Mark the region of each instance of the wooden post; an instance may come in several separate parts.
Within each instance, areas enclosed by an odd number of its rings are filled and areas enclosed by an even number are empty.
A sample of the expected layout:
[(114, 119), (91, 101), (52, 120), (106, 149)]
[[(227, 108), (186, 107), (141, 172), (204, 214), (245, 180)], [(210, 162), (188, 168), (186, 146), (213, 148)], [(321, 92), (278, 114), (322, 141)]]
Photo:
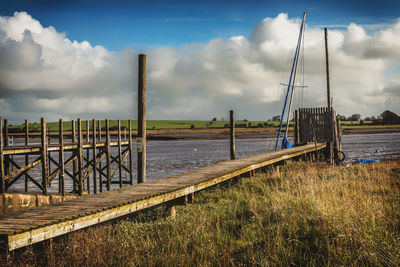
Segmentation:
[(96, 168), (97, 168), (96, 162), (97, 158), (96, 139), (96, 121), (94, 118), (92, 121), (93, 132), (92, 133), (93, 151), (92, 149), (93, 159), (93, 163), (92, 167), (93, 173), (93, 193), (96, 194), (97, 192), (97, 172)]
[(325, 43), (326, 61), (326, 68), (327, 86), (327, 104), (328, 108), (331, 108), (332, 104), (331, 100), (330, 83), (329, 66), (329, 60), (328, 43), (328, 32), (327, 28), (324, 28), (325, 38)]
[(146, 182), (146, 55), (140, 53), (138, 63), (138, 128), (137, 151), (137, 182), (140, 183)]
[(111, 160), (110, 141), (110, 136), (109, 125), (109, 121), (110, 120), (106, 119), (106, 154), (107, 174), (107, 178), (106, 176), (107, 181), (106, 186), (108, 192), (110, 190), (111, 180)]
[[(73, 191), (75, 194), (78, 190), (77, 177), (78, 169), (77, 162), (76, 158), (73, 162)], [(76, 128), (75, 121), (73, 120), (71, 121), (72, 125), (72, 141), (74, 145), (75, 145), (77, 141), (76, 136)], [(74, 157), (75, 156), (77, 155), (77, 150), (75, 149), (74, 148), (72, 153)]]
[(118, 151), (119, 169), (119, 184), (120, 188), (121, 188), (123, 184), (122, 169), (123, 164), (122, 159), (122, 154), (121, 137), (121, 123), (119, 119), (118, 121)]
[(235, 125), (234, 114), (234, 110), (230, 110), (230, 154), (231, 160), (234, 160), (236, 157), (235, 138)]
[(83, 152), (82, 147), (83, 143), (82, 128), (81, 121), (78, 117), (78, 147), (77, 151), (78, 157), (78, 190), (79, 196), (82, 196), (83, 190), (83, 178), (82, 174), (83, 168)]
[[(102, 139), (101, 132), (101, 120), (99, 120), (98, 123), (98, 138), (99, 142), (103, 141), (100, 139)], [(99, 192), (102, 192), (102, 172), (99, 172)], [(102, 167), (102, 163), (100, 160), (99, 164), (99, 168), (101, 171)]]
[[(28, 120), (25, 120), (25, 146), (28, 146), (29, 144), (29, 125)], [(28, 176), (26, 172), (25, 174), (25, 186), (24, 190), (26, 194), (28, 191)], [(25, 165), (26, 167), (29, 163), (29, 155), (27, 152), (25, 155)]]
[(341, 123), (340, 119), (337, 119), (337, 126), (338, 142), (338, 151), (342, 151), (342, 141), (341, 136), (342, 138), (342, 132)]
[(5, 193), (5, 180), (3, 179), (5, 175), (4, 157), (3, 150), (4, 143), (3, 134), (3, 121), (1, 117), (0, 118), (0, 193)]
[(47, 126), (45, 118), (41, 118), (41, 153), (42, 173), (42, 177), (43, 195), (47, 195), (48, 184), (47, 173), (47, 167), (48, 169), (47, 162), (48, 164), (47, 157)]
[(63, 121), (61, 118), (59, 121), (59, 143), (60, 147), (59, 152), (59, 166), (60, 170), (59, 175), (59, 193), (63, 195), (64, 197), (65, 193), (65, 172), (64, 149), (63, 127)]
[[(89, 120), (86, 120), (86, 142), (88, 143), (90, 142), (89, 138), (90, 134), (90, 125)], [(86, 158), (87, 166), (89, 166), (89, 162), (90, 162), (89, 158), (90, 152), (89, 154), (89, 149), (90, 148), (86, 149)], [(87, 191), (89, 195), (90, 193), (90, 179), (91, 178), (87, 177)]]
[[(9, 147), (8, 124), (8, 120), (6, 119), (4, 119), (4, 142), (3, 146), (5, 147)], [(7, 176), (10, 172), (10, 168), (9, 155), (4, 155), (5, 167), (5, 173)]]
[(300, 134), (299, 117), (299, 111), (297, 110), (295, 110), (294, 121), (294, 131), (295, 141), (295, 145), (300, 145)]
[(132, 129), (131, 120), (128, 120), (129, 138), (129, 161), (130, 179), (130, 185), (133, 185), (133, 163), (132, 144)]

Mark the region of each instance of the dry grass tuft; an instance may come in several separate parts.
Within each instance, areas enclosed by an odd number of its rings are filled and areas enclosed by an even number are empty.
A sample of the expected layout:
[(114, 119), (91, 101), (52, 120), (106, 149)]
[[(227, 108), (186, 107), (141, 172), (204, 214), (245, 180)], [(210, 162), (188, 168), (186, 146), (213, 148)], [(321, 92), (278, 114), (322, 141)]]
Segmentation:
[(173, 219), (163, 217), (161, 207), (114, 224), (108, 224), (78, 232), (44, 245), (40, 249), (30, 248), (19, 251), (7, 260), (3, 260), (2, 265), (73, 266), (101, 265), (154, 266), (180, 266), (197, 265), (201, 266), (282, 265), (371, 265), (400, 266), (400, 161), (392, 161), (383, 163), (345, 167), (332, 167), (325, 165), (311, 165), (307, 163), (289, 163), (281, 168), (280, 172), (261, 173), (251, 179), (242, 179), (232, 187), (219, 187), (199, 194), (196, 199), (197, 204), (177, 208), (177, 217)]

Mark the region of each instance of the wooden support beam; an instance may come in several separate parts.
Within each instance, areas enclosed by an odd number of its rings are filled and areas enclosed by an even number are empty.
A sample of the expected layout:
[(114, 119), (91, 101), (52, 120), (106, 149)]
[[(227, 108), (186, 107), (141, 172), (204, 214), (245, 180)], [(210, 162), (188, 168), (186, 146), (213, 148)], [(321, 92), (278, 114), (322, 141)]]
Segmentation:
[(78, 190), (79, 196), (82, 196), (83, 190), (83, 181), (82, 177), (83, 165), (83, 151), (82, 147), (83, 143), (82, 128), (81, 121), (78, 117), (78, 148), (77, 152), (78, 160)]
[(106, 119), (106, 151), (107, 155), (106, 159), (107, 163), (107, 178), (106, 176), (107, 181), (106, 186), (108, 191), (110, 190), (111, 178), (111, 159), (110, 140), (110, 136), (109, 125), (109, 121), (110, 120)]
[(119, 119), (117, 123), (118, 125), (118, 150), (119, 168), (119, 184), (120, 188), (121, 188), (123, 184), (122, 167), (123, 163), (122, 156), (121, 136), (121, 123)]
[(5, 170), (4, 159), (3, 148), (4, 144), (2, 143), (4, 142), (3, 135), (3, 121), (1, 117), (0, 118), (0, 193), (5, 193), (5, 178), (4, 180)]
[(231, 160), (237, 159), (236, 158), (236, 154), (235, 137), (235, 123), (234, 114), (234, 110), (230, 110), (230, 156)]
[[(98, 120), (98, 139), (100, 143), (102, 138), (101, 133), (101, 120)], [(99, 172), (99, 192), (102, 192), (102, 172)], [(100, 170), (102, 168), (102, 164), (100, 160), (99, 165)]]
[(146, 55), (140, 53), (138, 63), (138, 125), (137, 160), (137, 183), (142, 183), (146, 182)]
[[(8, 120), (6, 119), (4, 119), (4, 127), (3, 125), (4, 131), (4, 140), (3, 147), (9, 147), (9, 143), (8, 126)], [(4, 162), (5, 169), (5, 173), (7, 176), (10, 172), (10, 168), (9, 157), (10, 157), (9, 155), (5, 155), (4, 158), (5, 164)]]
[(329, 64), (329, 60), (328, 41), (328, 32), (327, 28), (324, 28), (325, 45), (326, 63), (326, 68), (327, 86), (327, 107), (330, 108), (332, 107), (332, 103), (330, 87), (330, 83)]
[(48, 168), (47, 163), (48, 165), (47, 156), (47, 146), (48, 148), (47, 139), (47, 127), (46, 120), (45, 118), (41, 118), (41, 153), (42, 173), (42, 178), (43, 194), (47, 196), (48, 182), (47, 176), (48, 172)]
[(97, 192), (97, 180), (96, 161), (97, 156), (96, 139), (96, 121), (94, 118), (92, 121), (92, 143), (93, 147), (92, 151), (93, 157), (93, 167), (92, 165), (93, 173), (93, 193), (96, 194)]
[[(12, 172), (7, 175), (5, 175), (3, 179), (6, 180), (7, 180), (13, 177), (14, 176), (26, 171), (40, 164), (41, 163), (41, 159), (39, 159), (34, 162), (16, 170)], [(10, 162), (14, 162), (11, 160), (10, 158)]]
[(133, 147), (132, 138), (132, 127), (131, 120), (128, 120), (129, 138), (129, 157), (129, 165), (130, 185), (133, 185), (133, 160), (132, 145)]
[(64, 152), (64, 140), (63, 125), (63, 121), (61, 118), (59, 121), (59, 143), (60, 147), (59, 154), (59, 171), (60, 169), (59, 178), (59, 192), (63, 197), (65, 194), (65, 171)]
[[(28, 120), (25, 120), (25, 130), (24, 128), (25, 136), (25, 146), (28, 146), (29, 144), (29, 125)], [(27, 174), (25, 174), (24, 192), (27, 193), (28, 191), (28, 183), (29, 179)], [(28, 165), (29, 163), (29, 154), (25, 154), (25, 165)]]
[[(73, 162), (73, 191), (75, 194), (78, 190), (78, 186), (77, 181), (78, 181), (77, 177), (78, 173), (78, 168), (76, 160), (74, 161)], [(72, 125), (72, 142), (75, 146), (77, 142), (76, 135), (76, 125), (74, 120), (71, 121)], [(72, 153), (74, 154), (72, 155), (77, 155), (77, 152), (75, 148)]]
[[(90, 142), (89, 138), (90, 134), (89, 130), (90, 130), (89, 120), (86, 120), (86, 142), (88, 143)], [(90, 152), (89, 154), (89, 149), (86, 149), (86, 160), (88, 165), (89, 163), (89, 158)], [(87, 179), (87, 191), (89, 195), (90, 193), (90, 179)]]

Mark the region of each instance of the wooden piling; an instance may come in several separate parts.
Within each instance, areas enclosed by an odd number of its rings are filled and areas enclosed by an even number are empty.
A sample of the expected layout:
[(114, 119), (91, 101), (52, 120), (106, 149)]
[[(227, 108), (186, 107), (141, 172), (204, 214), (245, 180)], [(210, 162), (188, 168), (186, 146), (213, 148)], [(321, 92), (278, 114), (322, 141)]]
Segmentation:
[(65, 171), (64, 152), (64, 147), (63, 121), (61, 118), (59, 121), (59, 143), (60, 147), (59, 154), (59, 170), (60, 168), (59, 177), (59, 192), (63, 197), (65, 194)]
[(231, 160), (232, 160), (236, 159), (236, 155), (235, 138), (235, 123), (234, 114), (234, 110), (230, 110), (230, 154)]
[(48, 164), (47, 157), (47, 127), (46, 120), (45, 118), (41, 118), (41, 153), (42, 173), (42, 177), (43, 195), (47, 195), (48, 184), (47, 173)]
[(110, 141), (110, 136), (109, 125), (109, 121), (110, 120), (106, 119), (106, 149), (107, 173), (107, 178), (106, 176), (107, 181), (106, 186), (108, 192), (110, 190), (111, 180), (111, 160)]
[[(100, 142), (102, 141), (101, 130), (101, 120), (98, 120), (98, 141)], [(103, 183), (102, 180), (102, 172), (99, 172), (99, 192), (102, 192)], [(100, 161), (99, 164), (99, 169), (102, 170), (102, 161)]]
[(122, 154), (121, 137), (121, 123), (119, 119), (117, 123), (118, 125), (118, 152), (119, 170), (119, 185), (121, 189), (123, 184), (122, 167), (122, 163), (123, 165), (122, 158)]
[[(25, 120), (25, 146), (28, 146), (29, 144), (29, 125), (28, 120)], [(28, 191), (28, 183), (29, 179), (27, 173), (25, 173), (25, 183), (24, 190), (26, 194)], [(25, 165), (26, 167), (29, 163), (29, 153), (25, 154)]]
[[(90, 141), (89, 137), (90, 135), (90, 125), (89, 120), (86, 120), (86, 142), (89, 143)], [(88, 167), (89, 165), (89, 156), (90, 154), (89, 149), (86, 149), (86, 163)], [(90, 177), (87, 177), (87, 191), (89, 195), (90, 193)]]
[(92, 121), (92, 144), (93, 150), (92, 148), (93, 160), (92, 166), (93, 174), (93, 193), (96, 194), (97, 192), (97, 169), (96, 171), (97, 166), (96, 164), (97, 158), (96, 139), (96, 121), (94, 118)]
[(294, 131), (295, 141), (295, 145), (300, 145), (300, 133), (299, 118), (299, 114), (298, 110), (295, 110), (294, 121)]
[(137, 157), (137, 183), (141, 183), (146, 182), (146, 55), (140, 53), (138, 63), (138, 122)]
[(133, 185), (133, 157), (132, 144), (133, 146), (132, 139), (132, 127), (131, 120), (128, 120), (129, 138), (129, 161), (130, 179), (130, 185)]
[(3, 121), (1, 117), (0, 118), (0, 177), (0, 193), (5, 193), (5, 182), (4, 175), (5, 177), (5, 172), (4, 167), (5, 169), (4, 163), (4, 159), (3, 148), (4, 144), (3, 133)]
[[(76, 159), (74, 160), (73, 161), (73, 191), (75, 194), (78, 190), (77, 175), (78, 170), (77, 161)], [(77, 141), (76, 136), (76, 128), (75, 121), (73, 120), (71, 121), (72, 125), (72, 140), (73, 144), (76, 144)], [(72, 153), (73, 153), (73, 156), (76, 156), (77, 154), (76, 149), (74, 149)]]
[(81, 121), (78, 117), (78, 144), (77, 148), (78, 168), (78, 190), (79, 196), (82, 196), (83, 190), (83, 178), (82, 174), (83, 168), (83, 151), (82, 149), (83, 143), (82, 128)]
[[(8, 132), (9, 134), (8, 127), (8, 120), (6, 119), (4, 119), (4, 142), (3, 146), (5, 147), (9, 147), (9, 137)], [(7, 176), (10, 172), (10, 168), (9, 155), (5, 155), (4, 157), (5, 165), (5, 173)]]

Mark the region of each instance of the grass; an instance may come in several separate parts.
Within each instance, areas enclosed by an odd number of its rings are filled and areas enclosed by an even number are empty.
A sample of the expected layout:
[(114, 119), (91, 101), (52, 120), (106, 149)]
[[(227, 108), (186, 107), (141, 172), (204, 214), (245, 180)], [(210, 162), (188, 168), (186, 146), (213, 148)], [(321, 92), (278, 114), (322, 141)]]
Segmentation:
[(7, 260), (3, 259), (0, 265), (99, 266), (109, 265), (138, 266), (256, 266), (278, 265), (282, 266), (295, 265), (303, 266), (328, 265), (367, 265), (400, 266), (400, 160), (373, 164), (334, 168), (323, 164), (313, 165), (306, 163), (289, 163), (278, 170), (258, 174), (253, 179), (243, 178), (230, 187), (222, 186), (203, 192), (196, 196), (196, 204), (177, 208), (177, 218), (163, 217), (161, 207), (113, 224), (106, 224), (75, 233), (46, 244), (43, 250), (28, 248), (17, 252)]
[[(197, 121), (175, 120), (147, 120), (147, 129), (191, 129), (193, 126), (195, 129), (220, 128), (229, 127), (229, 121), (217, 121), (213, 122), (207, 121)], [(280, 124), (277, 122), (253, 121), (236, 121), (236, 124), (242, 125), (246, 124), (246, 127), (255, 127), (260, 124), (264, 127), (266, 122), (269, 127), (274, 127)], [(47, 122), (47, 128), (51, 131), (58, 131), (59, 127), (59, 122)], [(30, 131), (40, 131), (40, 123), (36, 122), (28, 124)], [(71, 121), (63, 121), (63, 131), (71, 131), (72, 127)], [(10, 125), (9, 129), (17, 129), (22, 131), (26, 125), (22, 124), (20, 125)], [(110, 127), (117, 127), (117, 120), (110, 120)], [(128, 120), (121, 120), (121, 126), (128, 128)], [(137, 130), (137, 120), (132, 120), (132, 128)], [(82, 129), (86, 131), (86, 121), (82, 121)], [(105, 121), (101, 119), (101, 126), (105, 128)], [(92, 127), (92, 121), (90, 121), (90, 130)]]

